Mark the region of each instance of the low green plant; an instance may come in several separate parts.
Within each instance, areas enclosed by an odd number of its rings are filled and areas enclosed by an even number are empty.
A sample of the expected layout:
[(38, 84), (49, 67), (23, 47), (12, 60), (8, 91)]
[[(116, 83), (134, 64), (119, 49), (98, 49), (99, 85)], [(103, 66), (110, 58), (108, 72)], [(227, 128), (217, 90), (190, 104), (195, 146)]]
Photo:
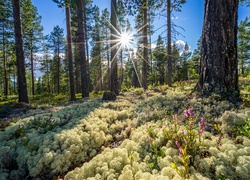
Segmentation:
[[(202, 135), (206, 127), (206, 120), (202, 117), (197, 124), (197, 119), (196, 114), (193, 113), (193, 109), (189, 108), (188, 110), (184, 110), (184, 116), (180, 119), (177, 115), (173, 115), (171, 119), (167, 118), (166, 127), (168, 128), (163, 128), (164, 142), (172, 141), (176, 145), (175, 147), (179, 150), (179, 154), (182, 163), (184, 167), (184, 170), (180, 170), (175, 162), (171, 164), (171, 167), (175, 169), (180, 176), (184, 178), (189, 178), (189, 167), (194, 165), (196, 155), (199, 155), (202, 150), (206, 148), (202, 144)], [(156, 167), (157, 159), (159, 156), (164, 157), (165, 155), (161, 151), (161, 147), (157, 147), (157, 145), (153, 143), (157, 136), (154, 132), (154, 126), (149, 126), (147, 130), (149, 137), (147, 141), (150, 143), (151, 150), (153, 159), (153, 164), (154, 163), (152, 167)]]
[(250, 138), (250, 121), (249, 119), (245, 119), (243, 124), (234, 128), (233, 127), (233, 131), (237, 136), (242, 135), (247, 137)]

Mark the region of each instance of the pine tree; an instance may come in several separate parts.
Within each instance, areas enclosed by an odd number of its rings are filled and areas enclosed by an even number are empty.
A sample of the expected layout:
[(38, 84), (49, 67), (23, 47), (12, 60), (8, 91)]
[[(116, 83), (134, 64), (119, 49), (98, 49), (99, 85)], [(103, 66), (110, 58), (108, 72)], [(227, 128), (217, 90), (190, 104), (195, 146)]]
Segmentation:
[(102, 67), (102, 54), (101, 56), (102, 46), (101, 31), (100, 26), (101, 28), (100, 21), (100, 11), (98, 7), (96, 5), (94, 8), (94, 24), (92, 34), (91, 33), (92, 39), (92, 44), (93, 48), (91, 52), (91, 59), (92, 57), (91, 66), (91, 79), (94, 86), (94, 90), (96, 90), (100, 91), (103, 89)]
[(32, 0), (23, 0), (21, 9), (22, 13), (22, 25), (24, 41), (24, 48), (25, 56), (30, 60), (29, 67), (30, 65), (31, 81), (31, 94), (34, 95), (35, 93), (35, 78), (34, 74), (35, 68), (35, 62), (34, 64), (35, 58), (35, 53), (36, 53), (40, 50), (42, 38), (43, 38), (43, 28), (41, 25), (41, 16), (38, 15), (38, 11), (36, 7), (34, 7), (31, 1)]
[(238, 28), (238, 54), (239, 68), (242, 75), (246, 74), (245, 73), (245, 68), (249, 66), (250, 65), (246, 65), (246, 63), (249, 63), (250, 55), (250, 16), (248, 17), (246, 17), (245, 20), (241, 21)]
[(20, 1), (18, 0), (13, 0), (12, 3), (14, 20), (15, 38), (16, 56), (17, 64), (16, 62), (17, 67), (18, 85), (18, 100), (21, 104), (21, 102), (27, 103), (29, 102), (28, 99), (27, 87), (25, 73), (25, 62), (24, 58), (23, 41), (22, 28), (21, 24), (20, 9)]
[(59, 7), (65, 7), (66, 24), (67, 34), (67, 50), (68, 68), (69, 79), (70, 85), (69, 85), (71, 100), (75, 100), (76, 99), (75, 92), (74, 74), (73, 65), (73, 60), (72, 45), (72, 41), (71, 24), (71, 17), (70, 10), (71, 2), (66, 0), (52, 0), (57, 3)]
[(78, 45), (78, 49), (80, 57), (80, 61), (81, 77), (81, 82), (82, 98), (87, 97), (89, 97), (89, 91), (88, 76), (86, 55), (85, 46), (85, 38), (83, 22), (83, 16), (84, 12), (83, 8), (83, 4), (82, 0), (77, 0), (77, 25), (78, 29), (77, 31), (78, 39), (77, 37)]
[(44, 92), (50, 93), (52, 92), (51, 87), (51, 63), (52, 59), (50, 55), (49, 46), (49, 45), (46, 41), (48, 41), (49, 36), (45, 36), (45, 40), (46, 40), (44, 44), (43, 47), (43, 57), (41, 58), (41, 62), (39, 70), (44, 73), (43, 78), (43, 79), (45, 90)]
[(117, 39), (117, 4), (116, 0), (111, 0), (111, 35), (111, 70), (111, 87), (110, 91), (115, 93), (117, 95), (119, 94), (118, 85), (117, 68), (117, 49), (115, 40)]
[(157, 76), (157, 81), (159, 81), (160, 85), (163, 85), (165, 82), (165, 71), (166, 73), (165, 67), (167, 58), (166, 55), (166, 51), (165, 47), (164, 42), (161, 36), (159, 34), (157, 41), (156, 46), (153, 52), (153, 59), (156, 64)]
[(197, 79), (199, 74), (200, 58), (201, 58), (200, 54), (201, 46), (201, 38), (199, 38), (197, 45), (197, 49), (194, 50), (190, 59), (190, 78), (193, 79)]
[(9, 92), (9, 88), (10, 80), (9, 76), (10, 76), (9, 72), (12, 67), (8, 66), (12, 63), (8, 62), (10, 61), (8, 57), (11, 57), (12, 52), (14, 48), (14, 44), (12, 39), (14, 38), (13, 26), (13, 22), (11, 2), (10, 1), (0, 0), (0, 42), (1, 40), (0, 47), (0, 66), (3, 68), (0, 68), (0, 75), (1, 79), (0, 81), (0, 85), (3, 84), (3, 91), (5, 96), (8, 96)]
[(56, 89), (53, 91), (59, 94), (60, 92), (60, 85), (61, 69), (62, 61), (61, 54), (64, 53), (65, 53), (65, 44), (63, 28), (58, 27), (60, 26), (55, 26), (49, 37), (50, 47), (54, 52), (54, 56), (51, 69), (52, 71), (53, 76)]
[(110, 36), (110, 23), (109, 21), (110, 17), (110, 13), (107, 8), (102, 11), (101, 20), (101, 31), (103, 42), (102, 41), (103, 46), (102, 55), (103, 58), (107, 63), (106, 69), (105, 67), (103, 71), (108, 73), (104, 74), (104, 86), (105, 90), (110, 90), (110, 55)]

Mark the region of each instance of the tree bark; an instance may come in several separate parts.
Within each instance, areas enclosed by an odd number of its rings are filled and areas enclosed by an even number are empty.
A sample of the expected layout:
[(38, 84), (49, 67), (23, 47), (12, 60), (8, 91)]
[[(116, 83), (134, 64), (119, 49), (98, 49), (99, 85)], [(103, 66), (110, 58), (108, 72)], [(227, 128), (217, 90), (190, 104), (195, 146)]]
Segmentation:
[(76, 99), (75, 92), (74, 78), (73, 63), (72, 46), (72, 39), (71, 28), (70, 13), (70, 9), (69, 5), (66, 5), (66, 18), (67, 34), (67, 49), (68, 61), (69, 73), (70, 89), (70, 94), (71, 100), (75, 100)]
[(172, 84), (172, 57), (171, 40), (171, 0), (167, 0), (167, 51), (168, 61), (168, 65), (167, 82), (168, 86), (170, 86), (171, 88)]
[[(33, 52), (33, 48), (32, 46), (30, 53), (32, 54), (30, 54), (31, 68), (31, 74), (32, 88), (32, 94), (34, 97), (35, 93), (35, 87), (34, 72), (34, 65)], [(32, 42), (31, 43), (32, 45)]]
[(119, 94), (118, 85), (117, 66), (117, 49), (115, 40), (118, 38), (116, 38), (117, 20), (117, 9), (116, 0), (111, 0), (111, 25), (112, 23), (111, 32), (111, 87), (110, 91), (115, 93), (115, 95), (117, 95)]
[(59, 95), (60, 91), (60, 60), (61, 62), (60, 55), (60, 49), (59, 40), (58, 42), (58, 47), (57, 62), (57, 80), (56, 78), (57, 84), (57, 92)]
[(148, 4), (147, 6), (147, 0), (143, 0), (143, 75), (142, 77), (143, 89), (146, 90), (148, 89), (148, 83), (147, 79), (148, 73), (148, 28), (147, 24), (148, 22), (147, 15), (148, 13), (147, 8)]
[(87, 74), (87, 67), (85, 51), (84, 31), (83, 22), (83, 4), (82, 0), (77, 0), (77, 14), (78, 32), (78, 43), (80, 58), (81, 79), (81, 82), (82, 98), (87, 97), (89, 97), (88, 77)]
[(27, 88), (25, 72), (25, 63), (23, 45), (23, 38), (21, 25), (20, 10), (20, 0), (12, 0), (13, 12), (14, 18), (14, 22), (15, 40), (16, 58), (17, 67), (18, 83), (18, 93), (19, 97), (18, 99), (19, 103), (22, 102), (26, 103), (30, 102), (28, 100)]
[[(90, 75), (89, 60), (89, 52), (88, 37), (87, 22), (86, 7), (87, 2), (86, 1), (88, 0), (84, 0), (84, 26), (85, 34), (84, 32), (85, 37), (85, 41), (86, 53), (86, 57), (87, 55), (86, 59), (87, 63), (86, 61), (87, 71), (87, 80), (88, 88), (90, 88), (90, 82), (91, 84)], [(90, 91), (90, 90), (91, 89), (87, 90)]]
[(4, 94), (7, 98), (8, 94), (8, 87), (9, 89), (8, 85), (9, 83), (8, 79), (7, 66), (7, 60), (6, 51), (5, 47), (6, 49), (5, 40), (5, 28), (3, 23), (3, 43), (2, 41), (3, 45), (3, 63), (4, 79)]
[(238, 76), (237, 45), (237, 29), (238, 7), (238, 0), (222, 0), (218, 1), (210, 0), (205, 0), (205, 11), (202, 35), (201, 57), (200, 66), (200, 75), (199, 80), (195, 89), (203, 95), (209, 96), (212, 94), (217, 94), (230, 100), (239, 100), (240, 91), (238, 85)]

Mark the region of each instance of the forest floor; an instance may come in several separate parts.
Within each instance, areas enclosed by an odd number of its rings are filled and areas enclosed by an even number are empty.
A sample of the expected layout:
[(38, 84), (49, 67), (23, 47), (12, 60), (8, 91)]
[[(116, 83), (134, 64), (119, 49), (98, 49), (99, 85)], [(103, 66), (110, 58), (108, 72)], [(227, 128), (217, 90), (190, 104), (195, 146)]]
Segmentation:
[(69, 103), (62, 94), (54, 100), (46, 104), (44, 99), (42, 104), (40, 98), (31, 99), (31, 105), (16, 105), (16, 103), (2, 104), (0, 108), (1, 121), (0, 142), (0, 179), (61, 179), (178, 179), (182, 178), (199, 179), (248, 179), (250, 172), (250, 93), (250, 80), (241, 78), (241, 93), (243, 101), (238, 104), (231, 103), (215, 95), (208, 98), (198, 98), (190, 94), (195, 84), (191, 81), (178, 83), (175, 87), (170, 88), (166, 86), (151, 87), (146, 93), (139, 89), (133, 89), (121, 92), (116, 101), (102, 101), (101, 97), (80, 99)]

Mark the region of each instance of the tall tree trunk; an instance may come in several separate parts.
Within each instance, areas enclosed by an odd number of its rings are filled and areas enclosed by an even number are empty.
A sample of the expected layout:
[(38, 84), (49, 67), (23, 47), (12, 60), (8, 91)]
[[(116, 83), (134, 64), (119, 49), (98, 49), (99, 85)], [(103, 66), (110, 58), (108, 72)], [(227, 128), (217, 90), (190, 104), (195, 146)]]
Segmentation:
[[(87, 65), (86, 63), (87, 69), (87, 77), (88, 83), (87, 81), (88, 87), (89, 89), (90, 87), (90, 83), (91, 83), (90, 79), (89, 58), (89, 52), (88, 37), (87, 22), (86, 7), (87, 0), (84, 0), (84, 13), (83, 11), (84, 15), (84, 26), (85, 34), (84, 32), (85, 37), (85, 41), (86, 53), (86, 57), (87, 55), (86, 59), (87, 63), (86, 61)], [(87, 90), (90, 91), (90, 90), (91, 89)]]
[(18, 101), (21, 102), (27, 103), (29, 102), (28, 99), (27, 88), (25, 72), (25, 63), (23, 45), (23, 38), (21, 25), (20, 10), (20, 0), (12, 0), (13, 12), (14, 18), (14, 22), (15, 40), (16, 58), (17, 67), (18, 83), (18, 97), (19, 95)]
[(171, 41), (171, 0), (167, 0), (167, 49), (168, 63), (168, 67), (167, 82), (168, 86), (172, 86), (172, 58)]
[(120, 59), (121, 57), (120, 61), (121, 63), (120, 70), (120, 79), (119, 88), (121, 91), (123, 80), (123, 51), (121, 47), (120, 52)]
[(75, 78), (76, 86), (75, 84), (76, 90), (77, 95), (79, 93), (81, 93), (81, 76), (80, 61), (79, 48), (77, 47), (75, 47), (74, 59), (75, 61)]
[(117, 49), (115, 40), (117, 39), (116, 34), (117, 36), (116, 28), (117, 30), (117, 9), (116, 0), (111, 0), (111, 25), (112, 23), (111, 32), (111, 92), (113, 92), (117, 95), (119, 94), (118, 85), (117, 68)]
[(81, 82), (82, 98), (87, 97), (89, 97), (89, 91), (88, 80), (87, 69), (87, 65), (85, 51), (84, 31), (83, 20), (83, 4), (82, 0), (77, 0), (77, 14), (78, 32), (78, 44), (80, 59), (81, 78)]
[(35, 89), (34, 74), (34, 65), (33, 52), (33, 48), (31, 48), (31, 52), (29, 53), (31, 53), (30, 57), (31, 65), (31, 74), (32, 88), (31, 86), (32, 90), (32, 94), (34, 97), (35, 93)]
[(58, 57), (57, 62), (57, 80), (56, 78), (57, 84), (57, 92), (59, 95), (60, 91), (60, 47), (58, 43), (58, 50), (57, 59)]
[(8, 80), (7, 65), (7, 59), (5, 45), (5, 27), (3, 27), (3, 62), (4, 78), (4, 94), (7, 98), (8, 94), (8, 82), (9, 84)]
[[(110, 75), (111, 77), (110, 72), (110, 60), (109, 56), (110, 58), (109, 53), (109, 45), (108, 42), (106, 46), (107, 60), (107, 69), (108, 67), (107, 72), (107, 89), (111, 89), (110, 80)], [(106, 38), (107, 41), (108, 37), (108, 28), (106, 28), (106, 34), (105, 32)]]
[(71, 100), (75, 100), (76, 99), (75, 92), (74, 78), (73, 63), (72, 46), (72, 39), (71, 28), (70, 13), (70, 9), (69, 5), (66, 5), (66, 18), (67, 34), (67, 50), (68, 60), (69, 74), (70, 90), (70, 94)]
[(200, 75), (196, 90), (203, 95), (210, 95), (214, 93), (225, 97), (229, 100), (239, 100), (240, 93), (238, 83), (238, 78), (237, 45), (237, 32), (238, 0), (222, 0), (218, 1), (210, 0), (205, 0), (205, 12), (203, 25), (202, 38), (201, 54), (200, 71)]
[(148, 72), (148, 30), (147, 21), (148, 23), (147, 15), (148, 11), (147, 10), (147, 0), (143, 0), (143, 71), (142, 69), (143, 73), (142, 78), (143, 89), (146, 90), (148, 89), (148, 83), (147, 78), (148, 74), (147, 70)]

